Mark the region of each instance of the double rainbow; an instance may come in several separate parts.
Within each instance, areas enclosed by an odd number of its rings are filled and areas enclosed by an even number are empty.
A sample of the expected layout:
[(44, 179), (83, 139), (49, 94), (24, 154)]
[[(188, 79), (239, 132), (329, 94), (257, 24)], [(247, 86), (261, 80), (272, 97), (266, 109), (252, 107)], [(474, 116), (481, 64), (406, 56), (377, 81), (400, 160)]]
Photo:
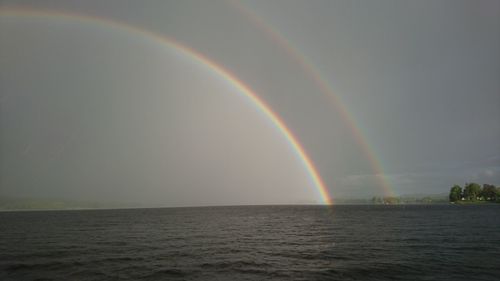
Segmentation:
[(289, 58), (302, 68), (303, 72), (308, 76), (325, 96), (330, 99), (331, 103), (340, 115), (344, 123), (348, 125), (352, 135), (361, 149), (368, 161), (374, 174), (373, 175), (381, 188), (385, 196), (394, 196), (394, 193), (384, 173), (380, 162), (373, 149), (367, 141), (360, 128), (359, 124), (341, 100), (340, 96), (334, 92), (328, 81), (307, 57), (297, 49), (277, 30), (268, 24), (252, 10), (246, 6), (239, 0), (228, 0), (235, 10), (241, 14), (253, 24), (258, 29), (264, 33), (270, 41), (271, 41), (286, 53)]
[(263, 100), (247, 85), (240, 80), (233, 74), (225, 68), (201, 53), (173, 39), (161, 34), (152, 32), (144, 29), (113, 20), (81, 14), (71, 13), (66, 11), (46, 10), (38, 10), (27, 8), (0, 8), (0, 21), (2, 17), (20, 17), (39, 18), (70, 21), (85, 24), (95, 24), (104, 27), (130, 33), (143, 38), (151, 40), (166, 47), (175, 49), (210, 69), (224, 80), (234, 86), (242, 96), (251, 102), (259, 111), (263, 113), (266, 117), (285, 138), (306, 170), (312, 183), (317, 190), (321, 199), (324, 204), (332, 204), (333, 202), (328, 190), (317, 169), (313, 162), (298, 139), (286, 125), (276, 112)]

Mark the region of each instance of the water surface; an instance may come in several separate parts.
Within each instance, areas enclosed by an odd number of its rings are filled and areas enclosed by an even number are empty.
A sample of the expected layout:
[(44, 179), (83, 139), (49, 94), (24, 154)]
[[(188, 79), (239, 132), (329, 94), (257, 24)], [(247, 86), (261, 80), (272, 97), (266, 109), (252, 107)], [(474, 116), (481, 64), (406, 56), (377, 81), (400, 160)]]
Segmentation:
[(260, 206), (103, 210), (17, 212), (0, 212), (0, 280), (500, 280), (500, 205), (402, 205), (394, 206), (346, 205), (342, 206)]

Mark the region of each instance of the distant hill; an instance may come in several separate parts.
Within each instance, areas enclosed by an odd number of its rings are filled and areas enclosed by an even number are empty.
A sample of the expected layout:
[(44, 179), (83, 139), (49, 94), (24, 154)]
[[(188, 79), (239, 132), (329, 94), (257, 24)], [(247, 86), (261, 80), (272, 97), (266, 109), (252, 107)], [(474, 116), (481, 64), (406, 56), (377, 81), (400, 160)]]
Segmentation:
[[(145, 205), (134, 203), (110, 202), (98, 202), (77, 200), (50, 198), (32, 198), (10, 197), (0, 196), (0, 211), (29, 210), (60, 210), (83, 209), (105, 209), (126, 208), (155, 207), (166, 207), (161, 205)], [(395, 197), (350, 198), (334, 198), (334, 204), (411, 204), (448, 203), (448, 194), (443, 193), (441, 194), (408, 194)], [(315, 201), (303, 201), (294, 204), (320, 204)]]
[(370, 201), (374, 204), (432, 204), (436, 203), (439, 204), (444, 203), (448, 203), (448, 195), (445, 193), (441, 193), (439, 194), (408, 194), (395, 197), (373, 197)]
[(426, 197), (440, 199), (447, 199), (448, 197), (448, 193), (446, 192), (442, 192), (444, 193), (432, 194), (417, 193), (413, 194), (405, 194), (398, 197), (402, 198), (424, 198)]
[(83, 201), (62, 199), (40, 198), (28, 198), (8, 197), (0, 196), (0, 210), (57, 210), (80, 209), (93, 209), (116, 208), (122, 208), (139, 207), (138, 204), (128, 203), (119, 203), (99, 202)]

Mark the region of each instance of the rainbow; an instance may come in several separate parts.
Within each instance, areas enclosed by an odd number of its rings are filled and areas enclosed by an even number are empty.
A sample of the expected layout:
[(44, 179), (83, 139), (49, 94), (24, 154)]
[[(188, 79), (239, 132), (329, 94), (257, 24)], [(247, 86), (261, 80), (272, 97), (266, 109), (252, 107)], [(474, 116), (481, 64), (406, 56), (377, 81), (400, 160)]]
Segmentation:
[(328, 81), (312, 63), (300, 52), (290, 44), (288, 40), (275, 29), (268, 24), (252, 10), (244, 5), (241, 1), (235, 0), (228, 0), (237, 11), (243, 15), (255, 26), (260, 30), (275, 44), (285, 51), (288, 56), (296, 63), (298, 64), (324, 95), (330, 99), (332, 104), (340, 115), (343, 121), (350, 129), (351, 133), (364, 154), (367, 158), (375, 177), (385, 196), (394, 196), (394, 193), (384, 173), (380, 162), (373, 149), (366, 140), (360, 129), (360, 125), (349, 112), (338, 94), (333, 91), (331, 86)]
[(0, 9), (0, 17), (28, 17), (56, 19), (91, 24), (96, 24), (110, 28), (134, 34), (176, 50), (197, 62), (205, 66), (219, 76), (226, 82), (235, 87), (241, 95), (252, 103), (274, 126), (285, 138), (292, 149), (306, 170), (314, 187), (316, 188), (323, 203), (330, 205), (334, 203), (328, 189), (321, 177), (316, 166), (308, 155), (298, 139), (287, 126), (277, 113), (272, 110), (272, 108), (245, 84), (229, 71), (206, 56), (195, 50), (167, 36), (121, 22), (104, 18), (83, 14), (78, 14), (65, 11), (51, 10), (37, 10), (24, 7), (4, 7)]

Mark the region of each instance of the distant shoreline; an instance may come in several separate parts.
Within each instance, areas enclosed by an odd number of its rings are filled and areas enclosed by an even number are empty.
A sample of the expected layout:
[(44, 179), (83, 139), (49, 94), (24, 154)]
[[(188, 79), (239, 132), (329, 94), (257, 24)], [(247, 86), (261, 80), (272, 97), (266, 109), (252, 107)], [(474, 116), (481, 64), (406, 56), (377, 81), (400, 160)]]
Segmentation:
[(478, 205), (499, 204), (498, 202), (486, 201), (459, 201), (455, 202), (450, 202), (450, 204), (461, 205)]
[(315, 202), (280, 203), (262, 204), (232, 204), (210, 205), (187, 205), (167, 206), (160, 204), (154, 204), (148, 205), (135, 202), (97, 202), (91, 201), (56, 198), (32, 198), (0, 196), (0, 212), (27, 212), (34, 211), (38, 212), (43, 211), (83, 211), (106, 210), (154, 209), (173, 208), (211, 208), (224, 207), (257, 206), (316, 206), (320, 207), (337, 206), (354, 206), (352, 205), (367, 206), (378, 205), (382, 206), (395, 205), (446, 205), (450, 204), (465, 205), (482, 205), (487, 202), (481, 201), (468, 202), (463, 201), (451, 204), (446, 193), (439, 194), (408, 194), (399, 196), (389, 197), (355, 198), (334, 198), (332, 205)]
[(495, 203), (489, 202), (471, 202), (451, 203), (438, 202), (434, 203), (411, 203), (389, 204), (358, 203), (342, 203), (329, 205), (325, 204), (273, 204), (251, 205), (216, 205), (194, 206), (175, 206), (171, 207), (167, 206), (153, 207), (130, 207), (112, 208), (114, 207), (106, 208), (72, 208), (50, 209), (0, 209), (0, 213), (19, 212), (44, 212), (67, 211), (97, 211), (126, 210), (149, 209), (173, 209), (196, 208), (228, 208), (235, 207), (233, 208), (242, 207), (275, 207), (298, 206), (324, 207), (347, 206), (413, 206), (436, 205), (496, 205)]

